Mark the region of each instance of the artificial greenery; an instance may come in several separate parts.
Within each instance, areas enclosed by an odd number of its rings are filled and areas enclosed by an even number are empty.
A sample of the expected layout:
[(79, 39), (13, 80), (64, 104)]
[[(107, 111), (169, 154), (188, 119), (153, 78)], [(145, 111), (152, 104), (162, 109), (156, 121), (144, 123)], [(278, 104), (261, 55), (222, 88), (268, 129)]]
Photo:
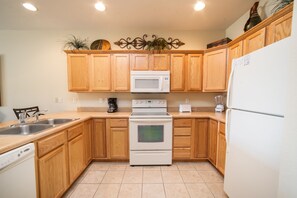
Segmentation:
[(88, 42), (87, 39), (81, 39), (77, 37), (76, 37), (73, 35), (70, 36), (72, 37), (68, 39), (65, 44), (64, 47), (65, 48), (73, 50), (82, 50), (84, 49), (88, 50), (89, 48), (87, 42)]
[(283, 8), (287, 5), (294, 1), (295, 0), (278, 0), (278, 2), (275, 7), (270, 11), (273, 13), (275, 13)]
[(170, 49), (170, 48), (167, 41), (163, 38), (158, 38), (156, 35), (152, 41), (147, 41), (146, 46), (146, 50), (153, 50), (160, 51), (166, 49)]

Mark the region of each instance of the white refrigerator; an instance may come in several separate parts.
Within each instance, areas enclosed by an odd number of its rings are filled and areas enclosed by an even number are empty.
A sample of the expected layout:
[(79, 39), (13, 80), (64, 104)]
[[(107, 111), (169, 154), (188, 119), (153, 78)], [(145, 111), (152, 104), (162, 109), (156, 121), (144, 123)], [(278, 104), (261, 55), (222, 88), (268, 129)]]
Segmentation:
[(280, 160), (280, 151), (283, 128), (285, 103), (287, 66), (289, 57), (288, 46), (289, 39), (285, 39), (276, 43), (234, 60), (232, 66), (232, 70), (228, 89), (227, 104), (228, 109), (226, 115), (226, 140), (227, 144), (225, 176), (224, 183), (224, 190), (230, 198), (273, 198), (277, 196)]

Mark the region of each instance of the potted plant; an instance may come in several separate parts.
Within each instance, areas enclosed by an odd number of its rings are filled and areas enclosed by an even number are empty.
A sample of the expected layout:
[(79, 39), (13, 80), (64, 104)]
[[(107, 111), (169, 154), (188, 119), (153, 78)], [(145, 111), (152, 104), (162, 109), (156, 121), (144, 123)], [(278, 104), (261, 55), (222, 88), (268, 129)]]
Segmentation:
[(64, 46), (64, 48), (70, 49), (73, 50), (81, 50), (85, 49), (88, 50), (89, 48), (87, 43), (87, 39), (81, 39), (77, 37), (74, 36), (74, 35), (70, 35), (73, 36), (67, 40)]
[(166, 49), (170, 49), (170, 48), (167, 41), (163, 38), (158, 38), (157, 36), (153, 35), (153, 40), (151, 41), (147, 41), (146, 46), (146, 50), (161, 52), (159, 51)]

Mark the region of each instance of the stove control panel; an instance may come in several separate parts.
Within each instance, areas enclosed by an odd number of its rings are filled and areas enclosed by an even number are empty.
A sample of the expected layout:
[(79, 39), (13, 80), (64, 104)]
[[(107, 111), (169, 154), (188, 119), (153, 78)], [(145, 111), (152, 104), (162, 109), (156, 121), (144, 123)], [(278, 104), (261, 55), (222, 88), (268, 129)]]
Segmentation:
[(166, 100), (158, 99), (142, 99), (140, 100), (132, 100), (132, 108), (139, 107), (144, 108), (148, 107), (147, 108), (153, 107), (154, 108), (165, 107), (166, 109), (167, 105), (167, 101)]

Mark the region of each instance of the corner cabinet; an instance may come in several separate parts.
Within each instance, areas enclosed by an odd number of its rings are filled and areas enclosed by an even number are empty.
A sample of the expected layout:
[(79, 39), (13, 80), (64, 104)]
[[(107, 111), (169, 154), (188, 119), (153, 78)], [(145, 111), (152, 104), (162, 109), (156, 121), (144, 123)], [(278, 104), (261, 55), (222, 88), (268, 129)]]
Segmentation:
[(222, 92), (226, 91), (226, 75), (227, 71), (226, 54), (226, 49), (220, 49), (222, 50), (218, 50), (210, 52), (204, 54), (203, 77), (203, 91), (206, 92)]

